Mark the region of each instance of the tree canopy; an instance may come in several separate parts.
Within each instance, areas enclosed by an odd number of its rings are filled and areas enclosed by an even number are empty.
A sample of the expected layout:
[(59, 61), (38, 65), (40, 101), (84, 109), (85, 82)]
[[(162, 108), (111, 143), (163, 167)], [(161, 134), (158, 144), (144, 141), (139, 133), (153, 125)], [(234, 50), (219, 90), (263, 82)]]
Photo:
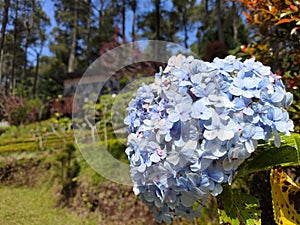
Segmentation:
[[(217, 0), (147, 0), (143, 1), (129, 0), (57, 0), (51, 1), (52, 9), (45, 7), (46, 1), (40, 0), (5, 0), (0, 3), (1, 8), (0, 13), (1, 22), (0, 37), (0, 73), (1, 87), (8, 93), (29, 98), (36, 97), (44, 100), (59, 94), (61, 89), (54, 78), (59, 75), (72, 72), (82, 72), (100, 55), (108, 49), (129, 41), (145, 39), (170, 41), (178, 43), (198, 54), (201, 58), (209, 61), (216, 57), (223, 57), (229, 54), (240, 54), (240, 47), (243, 46), (244, 54), (254, 55), (266, 64), (271, 65), (276, 72), (295, 74), (299, 69), (299, 8), (298, 1), (287, 0), (283, 1), (268, 1), (240, 0), (225, 1)], [(253, 25), (248, 26), (247, 21)], [(50, 87), (45, 90), (46, 85)], [(43, 55), (45, 51), (48, 55)]]

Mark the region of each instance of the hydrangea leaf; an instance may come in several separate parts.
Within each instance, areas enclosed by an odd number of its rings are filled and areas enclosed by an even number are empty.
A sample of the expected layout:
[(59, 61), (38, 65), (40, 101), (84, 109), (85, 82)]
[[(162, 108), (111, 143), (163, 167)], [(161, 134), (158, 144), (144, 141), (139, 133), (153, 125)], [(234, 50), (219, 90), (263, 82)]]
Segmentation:
[(247, 160), (239, 167), (239, 171), (238, 176), (242, 176), (249, 173), (256, 172), (264, 170), (268, 170), (277, 165), (282, 165), (283, 167), (288, 166), (296, 166), (300, 165), (300, 134), (293, 133), (291, 136), (281, 136), (281, 147), (279, 148), (275, 147), (272, 141), (264, 144), (260, 145), (252, 157)]
[(240, 192), (239, 190), (231, 188), (229, 185), (225, 185), (222, 194), (218, 198), (222, 209), (219, 209), (219, 213), (220, 217), (219, 216), (220, 223), (225, 224), (237, 225), (241, 224), (250, 225), (257, 225), (261, 224), (259, 206), (259, 201), (253, 196), (246, 194)]

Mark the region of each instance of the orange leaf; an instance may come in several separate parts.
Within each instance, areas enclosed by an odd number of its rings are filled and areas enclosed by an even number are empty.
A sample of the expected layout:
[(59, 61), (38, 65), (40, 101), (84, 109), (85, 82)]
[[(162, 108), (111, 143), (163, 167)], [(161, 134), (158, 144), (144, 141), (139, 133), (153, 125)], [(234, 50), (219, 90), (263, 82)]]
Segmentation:
[(252, 23), (253, 21), (253, 19), (251, 15), (244, 11), (243, 13), (246, 17), (249, 23)]
[(291, 35), (295, 34), (300, 27), (294, 27), (291, 31), (290, 33)]
[(261, 9), (260, 10), (268, 14), (270, 14), (274, 16), (276, 15), (277, 10), (272, 8), (271, 7), (271, 11), (263, 8)]
[(279, 25), (284, 23), (288, 23), (294, 21), (294, 19), (284, 18), (280, 20), (274, 25)]
[(290, 8), (294, 11), (298, 11), (298, 10), (297, 6), (293, 5), (290, 5)]

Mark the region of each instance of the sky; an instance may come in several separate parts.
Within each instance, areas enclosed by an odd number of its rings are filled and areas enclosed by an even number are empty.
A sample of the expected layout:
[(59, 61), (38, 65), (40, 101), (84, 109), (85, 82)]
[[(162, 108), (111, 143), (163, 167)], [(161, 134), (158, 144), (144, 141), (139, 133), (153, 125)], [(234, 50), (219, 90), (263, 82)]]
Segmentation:
[[(52, 0), (44, 0), (42, 7), (43, 9), (46, 13), (50, 19), (51, 23), (51, 26), (49, 27), (47, 27), (47, 33), (49, 36), (50, 38), (50, 33), (54, 26), (55, 28), (56, 24), (54, 17), (54, 5)], [(49, 56), (53, 56), (53, 55), (50, 51), (48, 47), (48, 46), (50, 39), (48, 39), (46, 46), (43, 48), (42, 55)]]
[[(51, 40), (51, 36), (50, 34), (53, 28), (57, 25), (54, 18), (54, 10), (55, 12), (53, 0), (44, 0), (42, 4), (43, 9), (46, 13), (50, 19), (51, 23), (51, 26), (47, 27), (46, 30), (49, 36), (49, 38), (44, 48), (43, 47), (42, 55), (49, 56), (53, 56), (53, 53), (51, 53), (48, 47), (48, 43), (49, 44)], [(130, 35), (132, 24), (132, 20), (133, 14), (131, 10), (126, 10), (126, 28), (125, 32), (126, 36), (129, 40), (127, 41), (131, 41), (131, 33)], [(145, 12), (152, 10), (151, 5), (147, 4), (147, 0), (143, 0), (139, 2), (139, 11), (140, 13), (144, 11)], [(188, 41), (189, 45), (195, 41), (196, 31), (195, 29), (194, 31), (190, 32), (190, 37)], [(165, 5), (166, 9), (172, 7), (171, 1), (167, 1), (168, 5)], [(178, 34), (182, 39), (183, 35)]]
[[(47, 43), (48, 45), (51, 40), (51, 36), (50, 34), (52, 29), (57, 25), (55, 21), (54, 14), (55, 9), (54, 8), (54, 4), (52, 0), (44, 0), (43, 9), (46, 13), (50, 19), (52, 25), (47, 28), (47, 32), (50, 38), (49, 39)], [(130, 31), (132, 24), (132, 22), (131, 24), (132, 18), (132, 12), (129, 10), (127, 10), (126, 13), (126, 29), (127, 27), (126, 31), (125, 29), (126, 37), (131, 37), (129, 29)], [(49, 46), (45, 46), (43, 50), (42, 55), (53, 56), (48, 47)]]

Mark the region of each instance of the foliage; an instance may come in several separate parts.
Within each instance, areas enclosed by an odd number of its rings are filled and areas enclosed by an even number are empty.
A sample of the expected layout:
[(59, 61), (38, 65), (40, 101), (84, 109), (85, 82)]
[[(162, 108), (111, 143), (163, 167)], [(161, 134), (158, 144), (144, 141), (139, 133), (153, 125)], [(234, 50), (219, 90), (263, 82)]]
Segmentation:
[[(47, 38), (46, 29), (50, 24), (50, 20), (46, 14), (42, 9), (42, 5), (41, 1), (34, 0), (26, 1), (10, 0), (8, 20), (7, 28), (3, 36), (5, 44), (1, 50), (2, 54), (0, 66), (2, 75), (1, 78), (1, 86), (5, 87), (7, 93), (13, 94), (17, 94), (18, 96), (35, 97), (38, 83), (38, 62)], [(31, 60), (29, 60), (29, 56), (31, 56)]]
[(273, 71), (282, 76), (287, 88), (294, 94), (294, 103), (290, 111), (291, 113), (291, 117), (294, 121), (296, 126), (294, 131), (299, 132), (300, 116), (299, 112), (300, 102), (300, 96), (298, 87), (300, 83), (300, 62), (299, 53), (300, 45), (299, 41), (300, 35), (300, 25), (299, 2), (295, 0), (289, 0), (279, 1), (275, 0), (267, 1), (238, 0), (243, 4), (247, 11), (244, 12), (248, 22), (255, 28), (255, 32), (253, 33), (254, 41), (247, 46), (243, 46), (242, 49), (247, 55), (255, 56), (259, 60), (265, 64), (271, 66)]
[(1, 154), (9, 154), (13, 152), (21, 152), (36, 151), (43, 150), (52, 151), (56, 149), (62, 149), (64, 141), (68, 143), (72, 142), (74, 138), (72, 132), (68, 131), (64, 131), (64, 139), (63, 139), (55, 133), (53, 131), (53, 123), (50, 119), (46, 121), (37, 122), (26, 125), (14, 126), (10, 126), (6, 129), (4, 133), (0, 135), (0, 150)]
[(5, 109), (5, 101), (6, 103), (5, 98), (6, 96), (4, 91), (1, 87), (0, 90), (0, 120), (2, 121), (6, 114)]
[[(234, 54), (236, 50), (240, 45), (249, 42), (249, 28), (246, 27), (241, 17), (241, 7), (239, 3), (235, 1), (220, 1), (221, 6), (220, 7), (222, 11), (219, 13), (216, 6), (218, 1), (216, 0), (208, 0), (202, 1), (195, 8), (196, 13), (192, 15), (196, 22), (201, 21), (196, 31), (196, 41), (191, 45), (191, 49), (196, 53), (203, 59), (207, 61), (212, 61), (215, 57), (219, 57), (224, 58), (230, 51), (230, 54)], [(220, 39), (218, 32), (220, 31), (222, 32), (223, 40)], [(217, 26), (218, 20), (221, 21), (221, 26), (220, 28)]]
[(40, 60), (40, 77), (38, 89), (38, 96), (45, 102), (57, 97), (59, 95), (63, 93), (63, 84), (56, 79), (54, 78), (58, 77), (65, 72), (65, 66), (61, 60), (60, 60), (56, 57), (46, 56), (42, 56)]
[(24, 98), (18, 97), (19, 96), (7, 95), (3, 94), (5, 93), (0, 93), (1, 97), (0, 104), (0, 118), (6, 120), (11, 125), (15, 125), (26, 124), (40, 120), (42, 112), (43, 107), (41, 101), (37, 99), (33, 100), (29, 100), (29, 101)]
[(126, 146), (118, 139), (109, 139), (108, 142), (108, 151), (117, 159), (121, 160), (125, 162), (129, 162), (127, 160), (127, 157), (125, 153)]
[(260, 217), (259, 204), (257, 199), (253, 196), (248, 194), (243, 193), (238, 189), (230, 188), (227, 184), (224, 188), (223, 192), (218, 199), (221, 204), (219, 205), (220, 221), (222, 223), (228, 223), (232, 225), (236, 225), (243, 224), (248, 225), (261, 224)]
[(271, 142), (262, 143), (259, 145), (257, 150), (247, 162), (241, 165), (240, 170), (237, 176), (241, 176), (242, 177), (248, 173), (253, 173), (264, 170), (270, 170), (273, 166), (280, 165), (287, 167), (290, 166), (296, 166), (300, 165), (300, 135), (294, 132), (291, 136), (287, 136), (281, 137), (281, 144), (280, 149), (276, 148)]
[(55, 113), (55, 115), (50, 119), (50, 123), (51, 131), (59, 138), (60, 138), (62, 143), (67, 144), (68, 142), (67, 140), (68, 136), (72, 131), (72, 122), (70, 118), (64, 116), (59, 114), (60, 113)]
[[(258, 193), (257, 187), (253, 192), (256, 193), (250, 197), (242, 197), (245, 195), (249, 195), (252, 184), (250, 184), (256, 181), (252, 179), (251, 176), (262, 176), (258, 173), (261, 171), (266, 171), (268, 172), (273, 168), (279, 165), (286, 167), (295, 166), (300, 166), (300, 135), (295, 133), (291, 136), (282, 137), (282, 146), (278, 148), (270, 141), (261, 143), (255, 152), (252, 157), (248, 158), (238, 169), (231, 187), (225, 187), (225, 193), (222, 193), (218, 198), (219, 203), (223, 206), (232, 203), (233, 201), (238, 202), (239, 206), (235, 204), (229, 207), (221, 207), (220, 216), (220, 221), (229, 222), (233, 224), (247, 224), (247, 219), (240, 217), (244, 214), (240, 214), (239, 211), (244, 209), (246, 210), (250, 209), (239, 204), (249, 204), (249, 200), (253, 203), (249, 205), (250, 208), (255, 207), (249, 213), (253, 213), (248, 216), (249, 221), (253, 219), (261, 218), (260, 214), (261, 212), (257, 211), (258, 207), (257, 202), (258, 200), (262, 201), (262, 193)], [(270, 222), (270, 218), (267, 218), (268, 221), (261, 220), (262, 224), (266, 222)], [(276, 185), (282, 187), (282, 185), (276, 181)], [(293, 205), (288, 204), (289, 208)], [(256, 184), (260, 186), (264, 184)], [(265, 190), (264, 186), (261, 190)], [(258, 224), (256, 223), (249, 223), (250, 224)], [(260, 208), (260, 210), (266, 210), (261, 208)]]
[(299, 200), (300, 192), (300, 186), (295, 183), (292, 178), (287, 175), (280, 166), (272, 169), (270, 176), (270, 180), (272, 191), (273, 207), (274, 213), (274, 217), (275, 221), (279, 224), (299, 224), (300, 222)]
[[(173, 41), (178, 41), (177, 33), (179, 29), (179, 18), (175, 11), (168, 10), (165, 4), (160, 0), (156, 0), (152, 2), (153, 10), (147, 12), (142, 14), (139, 19), (137, 26), (142, 32), (142, 37), (146, 37), (150, 39), (170, 41), (175, 42)], [(149, 2), (144, 2), (145, 5), (150, 4)]]
[(56, 158), (58, 163), (57, 168), (57, 175), (60, 179), (60, 184), (62, 185), (61, 194), (61, 199), (60, 204), (65, 205), (69, 205), (70, 203), (71, 198), (75, 196), (76, 190), (77, 181), (76, 180), (78, 175), (80, 171), (80, 167), (77, 161), (75, 153), (76, 149), (74, 145), (72, 144), (66, 144), (64, 148), (60, 151), (57, 153)]

